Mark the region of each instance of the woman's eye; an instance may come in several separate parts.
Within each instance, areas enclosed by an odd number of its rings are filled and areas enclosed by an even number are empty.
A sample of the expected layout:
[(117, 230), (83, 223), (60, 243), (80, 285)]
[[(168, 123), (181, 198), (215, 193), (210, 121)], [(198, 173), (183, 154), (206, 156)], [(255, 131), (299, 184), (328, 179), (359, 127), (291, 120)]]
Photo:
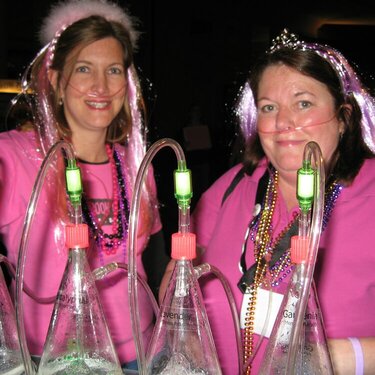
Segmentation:
[(76, 71), (82, 73), (88, 72), (89, 70), (87, 66), (80, 66), (76, 68)]
[(299, 107), (302, 109), (310, 108), (312, 105), (313, 104), (309, 101), (300, 101), (299, 103)]
[(268, 105), (265, 105), (260, 108), (261, 112), (266, 113), (268, 113), (274, 110), (274, 106), (270, 104), (266, 104)]
[(109, 73), (112, 74), (122, 74), (122, 71), (124, 71), (120, 68), (116, 67), (112, 67), (109, 69)]

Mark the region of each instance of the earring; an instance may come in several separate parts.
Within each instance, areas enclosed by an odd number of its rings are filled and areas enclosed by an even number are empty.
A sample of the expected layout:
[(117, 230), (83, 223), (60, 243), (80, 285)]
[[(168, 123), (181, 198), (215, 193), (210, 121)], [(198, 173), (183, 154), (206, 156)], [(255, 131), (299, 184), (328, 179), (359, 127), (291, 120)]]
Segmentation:
[(62, 96), (59, 100), (59, 102), (58, 102), (61, 107), (64, 103), (63, 104), (63, 99)]

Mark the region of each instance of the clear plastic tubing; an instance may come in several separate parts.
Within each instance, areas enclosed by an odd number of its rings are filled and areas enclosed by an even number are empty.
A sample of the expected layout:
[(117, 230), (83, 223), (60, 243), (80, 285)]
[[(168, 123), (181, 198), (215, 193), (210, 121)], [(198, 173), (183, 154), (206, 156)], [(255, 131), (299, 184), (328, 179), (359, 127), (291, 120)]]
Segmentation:
[(23, 227), (16, 271), (16, 287), (15, 304), (17, 327), (17, 331), (20, 342), (20, 347), (25, 369), (26, 375), (31, 375), (36, 374), (27, 345), (24, 323), (24, 315), (22, 298), (22, 294), (24, 278), (24, 269), (26, 258), (26, 251), (30, 229), (35, 213), (39, 197), (48, 168), (52, 159), (59, 150), (64, 149), (69, 160), (75, 159), (73, 147), (67, 141), (59, 141), (52, 146), (45, 157), (37, 175), (27, 209)]
[(181, 233), (188, 233), (190, 230), (190, 206), (183, 206), (179, 205), (178, 208), (178, 231)]
[[(119, 269), (123, 269), (128, 275), (128, 265), (123, 263), (112, 262), (96, 269), (92, 272), (96, 281), (104, 278), (108, 274), (113, 271)], [(141, 276), (137, 274), (137, 279), (146, 291), (151, 301), (152, 307), (156, 317), (159, 313), (159, 306), (152, 291), (151, 290), (148, 284)]]
[(305, 145), (303, 160), (307, 160), (311, 161), (313, 155), (317, 170), (316, 176), (315, 191), (313, 206), (313, 211), (309, 236), (310, 237), (308, 254), (308, 258), (305, 270), (305, 274), (302, 278), (304, 281), (302, 288), (301, 296), (296, 305), (294, 324), (292, 328), (287, 365), (287, 374), (294, 374), (294, 366), (298, 350), (299, 339), (307, 304), (316, 261), (320, 238), (323, 219), (324, 207), (325, 177), (324, 163), (319, 145), (315, 142), (310, 142)]
[(239, 374), (243, 374), (245, 369), (242, 362), (243, 356), (242, 346), (241, 333), (240, 322), (234, 297), (231, 289), (229, 284), (227, 280), (220, 270), (216, 267), (207, 263), (200, 264), (202, 265), (194, 267), (195, 273), (198, 280), (202, 275), (212, 272), (217, 278), (218, 278), (222, 285), (225, 292), (230, 305), (231, 312), (234, 324), (234, 327), (236, 335), (236, 339), (238, 355), (238, 362)]
[[(47, 298), (42, 298), (35, 296), (33, 292), (28, 288), (26, 284), (24, 284), (23, 289), (24, 291), (28, 296), (36, 301), (41, 304), (49, 304), (54, 302), (56, 298), (56, 296), (46, 297)], [(16, 272), (15, 268), (10, 262), (7, 257), (1, 254), (0, 255), (0, 263), (3, 263), (2, 262), (6, 265), (10, 275), (13, 279), (16, 279)]]
[[(168, 146), (172, 148), (176, 155), (178, 162), (186, 162), (184, 153), (181, 147), (175, 140), (168, 138), (164, 138), (151, 145), (141, 163), (137, 176), (133, 192), (129, 221), (129, 247), (128, 251), (129, 257), (128, 286), (131, 321), (135, 346), (138, 360), (138, 370), (140, 375), (145, 375), (145, 353), (140, 330), (137, 284), (136, 255), (136, 234), (138, 223), (138, 214), (140, 203), (141, 189), (147, 169), (153, 158), (160, 149)], [(190, 210), (181, 210), (179, 219), (180, 223), (189, 223), (188, 214)]]

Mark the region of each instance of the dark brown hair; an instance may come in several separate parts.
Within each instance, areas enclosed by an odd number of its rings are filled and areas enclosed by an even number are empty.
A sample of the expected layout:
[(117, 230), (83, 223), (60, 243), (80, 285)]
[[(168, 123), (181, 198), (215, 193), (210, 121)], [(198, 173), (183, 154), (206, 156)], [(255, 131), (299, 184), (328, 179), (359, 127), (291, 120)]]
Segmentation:
[[(248, 81), (253, 92), (255, 102), (257, 101), (258, 89), (264, 71), (267, 67), (275, 65), (284, 65), (291, 68), (324, 84), (334, 99), (334, 103), (338, 119), (344, 122), (345, 128), (336, 150), (333, 155), (327, 173), (327, 184), (334, 178), (343, 183), (350, 184), (358, 173), (365, 159), (373, 157), (373, 154), (365, 143), (362, 135), (361, 126), (362, 115), (359, 106), (357, 102), (352, 94), (345, 95), (338, 74), (326, 60), (313, 51), (287, 48), (281, 48), (271, 53), (266, 53), (254, 66), (249, 76)], [(254, 170), (259, 161), (265, 155), (257, 133), (254, 137), (250, 138), (245, 147), (243, 162), (248, 172)]]

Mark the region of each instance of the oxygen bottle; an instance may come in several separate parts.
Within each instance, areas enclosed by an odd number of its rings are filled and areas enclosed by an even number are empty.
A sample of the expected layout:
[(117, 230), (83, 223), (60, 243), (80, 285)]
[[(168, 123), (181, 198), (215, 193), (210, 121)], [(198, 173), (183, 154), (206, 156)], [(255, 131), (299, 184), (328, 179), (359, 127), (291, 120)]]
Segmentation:
[(109, 332), (104, 316), (93, 276), (87, 260), (86, 253), (89, 244), (88, 235), (88, 228), (86, 224), (67, 224), (66, 229), (66, 245), (69, 250), (68, 261), (62, 279), (53, 312), (43, 353), (38, 371), (40, 375), (76, 374), (83, 375), (87, 374), (120, 375), (122, 372)]
[[(259, 373), (260, 375), (289, 374), (287, 370), (290, 345), (291, 334), (295, 316), (297, 302), (301, 297), (303, 282), (304, 269), (306, 266), (308, 243), (308, 237), (293, 236), (291, 242), (291, 260), (294, 265), (294, 270), (289, 284), (287, 293), (284, 298), (276, 321), (270, 337)], [(333, 374), (332, 366), (327, 344), (322, 316), (316, 291), (314, 282), (312, 282), (308, 299), (304, 320), (299, 339), (296, 358), (294, 365), (293, 374), (304, 375), (326, 375)]]
[(24, 373), (24, 369), (17, 333), (15, 315), (14, 309), (8, 290), (1, 267), (0, 268), (0, 374), (5, 375), (19, 375)]
[(221, 371), (203, 299), (193, 266), (192, 261), (196, 256), (195, 234), (187, 232), (183, 233), (179, 232), (172, 235), (172, 257), (176, 262), (165, 296), (160, 308), (160, 313), (158, 317), (150, 343), (146, 361), (146, 371), (147, 375), (156, 374), (164, 375), (173, 374), (187, 375), (191, 374), (220, 375)]
[[(297, 197), (300, 206), (299, 223), (299, 234), (291, 238), (290, 258), (294, 268), (287, 290), (283, 292), (284, 298), (266, 348), (266, 352), (259, 373), (263, 375), (270, 374), (300, 375), (333, 374), (332, 365), (327, 344), (322, 316), (313, 278), (313, 273), (315, 265), (322, 225), (325, 181), (324, 166), (320, 147), (314, 142), (309, 142), (305, 147), (302, 168), (297, 171)], [(318, 169), (312, 169), (311, 159), (313, 155)], [(312, 205), (314, 209), (312, 219), (311, 214)]]

